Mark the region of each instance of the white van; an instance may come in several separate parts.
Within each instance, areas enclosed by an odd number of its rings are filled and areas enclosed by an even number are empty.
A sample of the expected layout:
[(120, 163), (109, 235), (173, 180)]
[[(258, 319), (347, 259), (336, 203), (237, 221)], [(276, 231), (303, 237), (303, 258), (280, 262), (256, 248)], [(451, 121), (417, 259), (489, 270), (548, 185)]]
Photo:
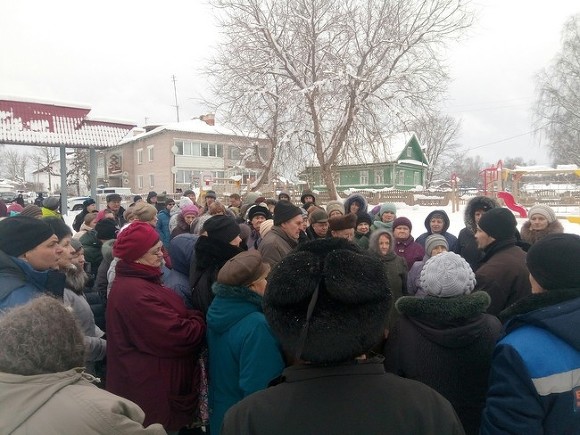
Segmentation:
[(112, 193), (116, 193), (122, 195), (133, 195), (130, 188), (116, 187), (108, 187), (104, 188), (97, 188), (97, 195), (107, 195)]

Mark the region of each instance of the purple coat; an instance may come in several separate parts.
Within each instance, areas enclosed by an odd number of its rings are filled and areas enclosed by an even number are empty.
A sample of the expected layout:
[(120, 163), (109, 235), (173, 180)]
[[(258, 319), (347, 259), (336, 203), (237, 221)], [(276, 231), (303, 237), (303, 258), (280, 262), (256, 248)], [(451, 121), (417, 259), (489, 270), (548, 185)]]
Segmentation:
[(395, 253), (405, 259), (407, 263), (408, 270), (410, 270), (413, 265), (416, 261), (421, 261), (425, 254), (424, 248), (419, 244), (415, 242), (413, 237), (411, 235), (408, 239), (404, 240), (400, 239), (396, 239), (394, 250)]

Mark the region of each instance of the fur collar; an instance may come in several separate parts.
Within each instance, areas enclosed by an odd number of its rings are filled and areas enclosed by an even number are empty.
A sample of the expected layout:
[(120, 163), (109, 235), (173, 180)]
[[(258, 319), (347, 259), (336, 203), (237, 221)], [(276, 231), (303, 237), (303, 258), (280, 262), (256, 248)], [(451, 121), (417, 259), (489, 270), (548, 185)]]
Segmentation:
[(439, 323), (453, 324), (459, 321), (472, 318), (486, 312), (487, 309), (491, 302), (491, 297), (485, 292), (481, 291), (477, 291), (468, 295), (464, 295), (448, 298), (444, 298), (429, 296), (422, 298), (410, 296), (405, 296), (398, 299), (395, 305), (397, 310), (402, 314), (416, 319)]
[(243, 299), (251, 303), (261, 307), (262, 303), (262, 297), (258, 294), (253, 291), (249, 288), (244, 286), (232, 286), (219, 283), (215, 282), (212, 287), (212, 290), (215, 295), (225, 298)]
[(498, 316), (499, 320), (503, 323), (518, 315), (526, 314), (533, 311), (561, 303), (576, 298), (580, 297), (580, 288), (574, 289), (550, 290), (544, 293), (532, 294), (521, 299), (501, 312)]
[(557, 220), (549, 224), (545, 229), (537, 231), (531, 230), (531, 223), (528, 219), (523, 225), (521, 229), (521, 236), (522, 240), (532, 245), (549, 234), (562, 233), (565, 231), (561, 223)]

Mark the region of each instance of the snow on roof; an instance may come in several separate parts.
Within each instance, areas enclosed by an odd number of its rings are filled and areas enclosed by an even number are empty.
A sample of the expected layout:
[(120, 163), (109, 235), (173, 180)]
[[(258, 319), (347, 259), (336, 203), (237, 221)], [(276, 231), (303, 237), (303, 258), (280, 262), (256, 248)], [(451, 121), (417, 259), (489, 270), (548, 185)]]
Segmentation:
[(30, 97), (17, 96), (5, 95), (0, 95), (0, 100), (27, 103), (50, 105), (61, 107), (74, 108), (80, 109), (91, 110), (90, 105), (82, 103), (63, 101), (52, 100), (46, 99), (41, 99)]
[(517, 164), (513, 170), (515, 172), (554, 172), (565, 171), (570, 172), (578, 170), (578, 166), (574, 164), (568, 165), (558, 165), (554, 168), (547, 166), (543, 165), (529, 166), (519, 166)]
[[(413, 136), (417, 137), (414, 132), (401, 132), (390, 136), (387, 140), (387, 144), (384, 146), (363, 144), (359, 146), (355, 150), (349, 149), (344, 164), (368, 164), (380, 162), (396, 162), (399, 158)], [(404, 160), (408, 163), (423, 165), (422, 163), (414, 160)]]

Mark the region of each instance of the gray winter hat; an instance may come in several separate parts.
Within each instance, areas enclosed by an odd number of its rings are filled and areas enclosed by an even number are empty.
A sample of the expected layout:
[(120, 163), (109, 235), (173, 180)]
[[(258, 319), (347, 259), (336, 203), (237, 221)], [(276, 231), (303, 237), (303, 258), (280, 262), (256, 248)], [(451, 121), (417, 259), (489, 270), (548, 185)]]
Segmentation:
[(420, 275), (420, 284), (429, 296), (444, 297), (452, 297), (471, 293), (475, 286), (476, 282), (475, 275), (467, 262), (460, 256), (452, 252), (445, 252), (430, 258), (425, 264)]
[(431, 253), (434, 248), (438, 246), (444, 246), (448, 250), (449, 248), (448, 243), (444, 236), (437, 234), (432, 234), (426, 238), (425, 245), (425, 252), (427, 256), (431, 257)]

